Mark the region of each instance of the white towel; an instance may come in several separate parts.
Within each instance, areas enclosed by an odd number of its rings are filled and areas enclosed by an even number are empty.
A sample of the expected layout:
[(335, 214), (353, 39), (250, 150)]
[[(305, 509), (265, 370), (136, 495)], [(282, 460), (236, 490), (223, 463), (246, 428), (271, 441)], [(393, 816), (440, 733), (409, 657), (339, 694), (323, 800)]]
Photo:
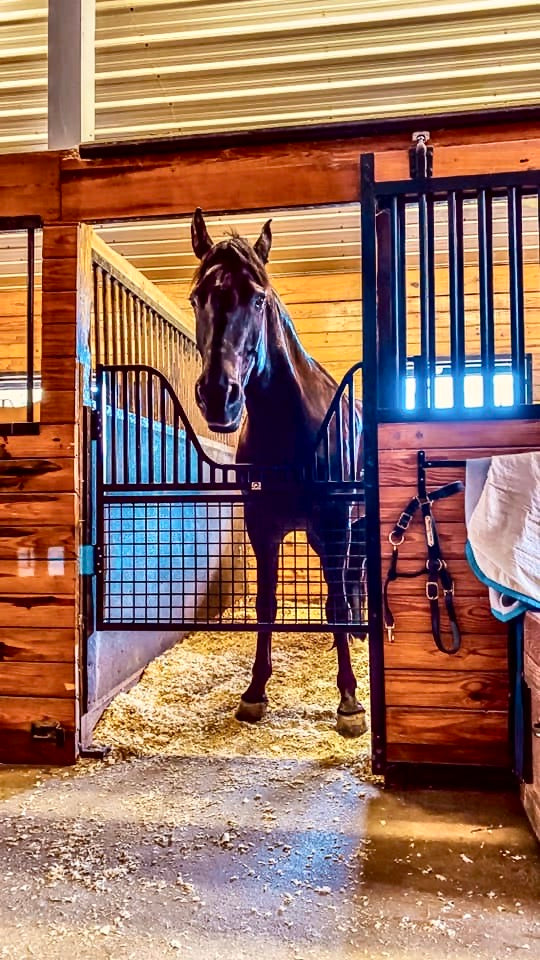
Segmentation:
[(468, 537), (467, 556), (479, 578), (490, 587), (492, 608), (495, 615), (505, 620), (529, 607), (540, 608), (540, 452), (492, 457), (486, 474), (487, 461), (468, 461), (466, 483), (469, 490), (466, 507)]

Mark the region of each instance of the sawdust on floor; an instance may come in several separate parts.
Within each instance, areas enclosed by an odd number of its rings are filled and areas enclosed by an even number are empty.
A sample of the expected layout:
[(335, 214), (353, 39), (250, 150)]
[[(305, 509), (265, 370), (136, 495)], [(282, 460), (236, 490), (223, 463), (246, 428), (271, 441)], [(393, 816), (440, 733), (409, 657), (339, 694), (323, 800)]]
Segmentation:
[[(95, 742), (110, 744), (120, 756), (176, 755), (191, 756), (255, 756), (279, 758), (290, 757), (348, 766), (361, 776), (370, 774), (370, 732), (357, 740), (343, 739), (335, 730), (336, 711), (339, 699), (336, 683), (337, 664), (332, 635), (319, 633), (275, 633), (273, 640), (273, 675), (267, 687), (269, 706), (267, 715), (260, 723), (253, 725), (238, 722), (234, 716), (240, 695), (249, 682), (255, 649), (255, 633), (215, 632), (193, 633), (149, 665), (138, 684), (129, 691), (117, 696), (104, 715), (94, 734)], [(369, 668), (367, 643), (361, 640), (351, 642), (351, 655), (358, 684), (357, 695), (369, 714)]]

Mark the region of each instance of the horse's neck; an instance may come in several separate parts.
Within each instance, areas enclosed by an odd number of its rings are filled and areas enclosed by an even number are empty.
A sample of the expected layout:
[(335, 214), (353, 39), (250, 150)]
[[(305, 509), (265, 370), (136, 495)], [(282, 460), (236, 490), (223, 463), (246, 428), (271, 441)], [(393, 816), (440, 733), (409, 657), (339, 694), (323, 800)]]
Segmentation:
[(263, 361), (252, 375), (246, 389), (247, 420), (240, 447), (245, 455), (258, 460), (272, 461), (302, 459), (310, 448), (314, 433), (321, 421), (328, 404), (327, 390), (322, 389), (318, 380), (323, 372), (303, 348), (288, 316), (277, 298), (269, 303), (266, 321), (266, 339)]

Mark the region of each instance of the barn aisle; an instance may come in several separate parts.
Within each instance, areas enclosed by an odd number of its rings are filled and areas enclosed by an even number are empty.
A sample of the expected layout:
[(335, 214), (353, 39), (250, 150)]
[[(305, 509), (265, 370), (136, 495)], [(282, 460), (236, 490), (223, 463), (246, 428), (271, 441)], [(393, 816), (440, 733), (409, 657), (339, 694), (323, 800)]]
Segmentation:
[[(238, 691), (250, 668), (252, 636), (235, 636), (235, 651), (227, 648), (227, 638), (198, 634), (154, 663), (138, 686), (117, 700), (99, 726), (99, 739), (115, 744), (112, 756), (102, 764), (82, 760), (74, 770), (0, 770), (0, 958), (52, 960), (173, 960), (243, 960), (263, 953), (266, 960), (382, 960), (442, 960), (473, 955), (480, 960), (540, 955), (538, 849), (514, 796), (508, 795), (426, 791), (386, 792), (368, 775), (368, 740), (342, 741), (334, 732), (334, 656), (327, 637), (277, 636), (270, 714), (261, 727), (244, 727), (231, 718)], [(363, 696), (367, 700), (365, 647), (358, 643), (353, 648)]]

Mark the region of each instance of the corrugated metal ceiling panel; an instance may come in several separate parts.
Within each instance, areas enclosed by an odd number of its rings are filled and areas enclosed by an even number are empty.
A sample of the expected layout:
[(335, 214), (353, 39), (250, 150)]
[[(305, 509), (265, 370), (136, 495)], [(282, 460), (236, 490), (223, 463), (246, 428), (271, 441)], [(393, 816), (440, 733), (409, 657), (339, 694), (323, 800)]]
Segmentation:
[(2, 0), (0, 7), (0, 152), (13, 152), (22, 150), (47, 149), (47, 0)]
[[(105, 140), (202, 133), (337, 121), (352, 121), (414, 114), (540, 103), (540, 5), (538, 0), (523, 0), (514, 4), (497, 0), (456, 0), (445, 2), (386, 0), (328, 0), (323, 7), (310, 0), (97, 0), (96, 68), (97, 139)], [(47, 35), (47, 0), (2, 0), (0, 7), (0, 151), (46, 147)]]
[(190, 134), (313, 123), (362, 120), (420, 113), (477, 109), (540, 102), (540, 7), (537, 0), (512, 4), (498, 0), (457, 0), (445, 3), (419, 2), (328, 0), (323, 9), (311, 0), (225, 0), (176, 2), (172, 0), (97, 0), (97, 138), (106, 140), (161, 135)]

